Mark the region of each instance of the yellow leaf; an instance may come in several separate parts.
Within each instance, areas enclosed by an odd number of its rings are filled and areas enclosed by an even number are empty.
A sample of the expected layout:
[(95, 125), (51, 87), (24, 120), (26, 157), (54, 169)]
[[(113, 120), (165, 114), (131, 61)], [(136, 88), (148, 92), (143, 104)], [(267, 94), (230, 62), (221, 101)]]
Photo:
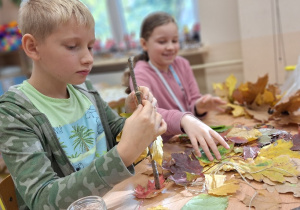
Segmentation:
[(229, 92), (229, 98), (232, 98), (232, 94), (235, 88), (237, 81), (237, 80), (233, 74), (231, 74), (228, 78), (227, 76), (226, 83), (227, 88), (228, 86)]
[(300, 158), (300, 154), (299, 152), (290, 150), (290, 149), (293, 145), (292, 141), (286, 141), (282, 139), (280, 139), (278, 140), (272, 144), (269, 145), (262, 148), (259, 153), (259, 156), (263, 156), (271, 159), (272, 158), (277, 157), (281, 155), (287, 155), (291, 157), (298, 158)]
[(234, 179), (226, 180), (226, 175), (205, 175), (205, 183), (208, 190), (208, 194), (210, 194), (222, 196), (234, 193), (239, 189), (239, 184), (238, 180)]
[(152, 155), (152, 159), (155, 160), (158, 165), (162, 165), (163, 155), (163, 141), (161, 137), (162, 136), (158, 136), (154, 142), (153, 143), (151, 149), (150, 147), (150, 151)]
[(147, 147), (142, 153), (137, 159), (137, 160), (134, 161), (135, 164), (142, 160), (146, 158), (148, 154), (148, 150), (149, 151)]
[(239, 105), (236, 105), (228, 103), (227, 106), (233, 108), (233, 109), (232, 113), (234, 117), (244, 116), (245, 115), (245, 111), (243, 107)]

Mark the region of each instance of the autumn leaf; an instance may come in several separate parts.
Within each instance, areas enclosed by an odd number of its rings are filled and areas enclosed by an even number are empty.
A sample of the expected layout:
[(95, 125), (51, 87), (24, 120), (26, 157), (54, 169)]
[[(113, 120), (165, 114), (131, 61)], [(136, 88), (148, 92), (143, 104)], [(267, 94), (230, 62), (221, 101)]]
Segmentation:
[(223, 210), (227, 208), (228, 204), (228, 197), (217, 197), (206, 194), (201, 194), (199, 195), (194, 197), (190, 200), (183, 206), (181, 210), (187, 210), (204, 209)]
[(255, 83), (248, 82), (239, 86), (237, 90), (236, 88), (233, 93), (233, 99), (239, 102), (239, 104), (244, 105), (249, 105), (253, 103), (259, 93), (263, 93), (267, 84), (268, 80), (268, 75), (266, 74), (265, 76), (258, 78), (257, 82)]
[(260, 149), (258, 147), (244, 146), (243, 151), (244, 155), (244, 159), (251, 158), (252, 158), (252, 159), (256, 157)]
[(208, 194), (210, 194), (220, 196), (225, 196), (229, 194), (235, 193), (239, 188), (239, 181), (235, 179), (232, 179), (226, 180), (226, 175), (207, 175), (206, 173), (205, 177), (205, 181), (206, 187), (208, 190)]
[(262, 182), (265, 176), (266, 177), (270, 179), (272, 181), (283, 183), (285, 182), (285, 176), (298, 176), (299, 172), (298, 172), (296, 167), (295, 166), (292, 162), (289, 156), (285, 155), (281, 155), (281, 156), (274, 157), (271, 159), (261, 156), (259, 156), (252, 161), (244, 164), (240, 163), (239, 167), (246, 173), (250, 176), (257, 181)]
[(300, 121), (300, 110), (299, 112), (300, 106), (300, 90), (298, 90), (295, 94), (291, 95), (288, 99), (283, 102), (276, 104), (273, 110), (272, 118), (279, 121), (277, 122), (280, 124), (287, 124), (291, 123), (298, 124)]
[(187, 173), (203, 176), (202, 172), (203, 168), (197, 159), (192, 158), (185, 153), (172, 153), (171, 155), (172, 159), (171, 161), (163, 163), (163, 168), (172, 172), (174, 174), (170, 176), (169, 175), (169, 179), (175, 182), (176, 184), (185, 185), (191, 182), (191, 181), (187, 179)]
[(294, 146), (290, 149), (294, 151), (299, 151), (300, 149), (300, 125), (298, 128), (298, 134), (296, 134), (292, 136), (293, 145)]
[(287, 182), (283, 184), (279, 184), (272, 186), (265, 184), (262, 186), (270, 192), (274, 192), (275, 190), (280, 193), (285, 193), (292, 192), (295, 198), (296, 197), (300, 197), (300, 182), (296, 183), (289, 183)]
[(210, 126), (210, 128), (211, 128), (215, 131), (219, 133), (224, 132), (233, 127), (231, 126), (222, 125), (218, 125), (216, 126)]
[(259, 156), (261, 156), (266, 157), (271, 159), (277, 157), (281, 155), (287, 155), (292, 158), (292, 157), (296, 158), (300, 158), (300, 153), (290, 150), (291, 149), (293, 145), (292, 141), (286, 141), (282, 139), (280, 139), (278, 140), (272, 144), (264, 147), (260, 150)]
[(150, 147), (150, 151), (152, 155), (152, 159), (156, 161), (157, 164), (161, 166), (162, 165), (163, 155), (163, 141), (161, 137), (162, 136), (158, 136), (154, 142), (153, 143), (151, 149)]
[(280, 209), (280, 204), (281, 200), (278, 193), (276, 192), (271, 193), (265, 190), (258, 190), (258, 193), (253, 199), (252, 196), (246, 195), (246, 197), (241, 201), (248, 206), (252, 206), (256, 208), (254, 209), (262, 209), (275, 210)]
[[(219, 153), (220, 151), (221, 159), (224, 159), (225, 155), (231, 152), (234, 146), (234, 144), (229, 144), (230, 148), (231, 149), (227, 149), (225, 148), (221, 145), (217, 146)], [(196, 158), (205, 164), (208, 164), (212, 162), (213, 161), (210, 161), (205, 153), (202, 148), (200, 149), (201, 157), (198, 157)], [(212, 155), (214, 158), (214, 162), (216, 159), (216, 158), (213, 152)]]
[(155, 183), (153, 179), (152, 181), (148, 180), (147, 188), (140, 185), (136, 185), (138, 186), (134, 189), (134, 195), (138, 198), (151, 198), (156, 196), (162, 191), (163, 191), (165, 186), (166, 186), (164, 182), (166, 182), (165, 181), (162, 174), (161, 176), (160, 174), (159, 179), (159, 180), (161, 188), (158, 191), (155, 187)]
[(229, 110), (232, 114), (234, 117), (238, 117), (246, 115), (246, 113), (244, 107), (241, 107), (243, 106), (228, 103), (227, 105), (226, 103), (226, 106), (231, 108), (231, 110)]
[[(244, 143), (252, 141), (257, 139), (262, 135), (260, 131), (256, 129), (252, 128), (253, 129), (248, 129), (244, 127), (233, 127), (226, 136), (227, 139), (233, 142), (240, 143)], [(236, 142), (237, 139), (241, 140), (243, 142)]]

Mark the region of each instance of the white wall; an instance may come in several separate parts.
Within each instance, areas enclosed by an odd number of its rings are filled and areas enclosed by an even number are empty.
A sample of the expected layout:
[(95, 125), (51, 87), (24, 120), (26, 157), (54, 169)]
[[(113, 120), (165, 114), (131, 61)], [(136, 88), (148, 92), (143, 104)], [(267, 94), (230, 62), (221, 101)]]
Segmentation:
[(258, 76), (262, 76), (268, 72), (270, 83), (275, 83), (282, 84), (285, 79), (285, 72), (284, 67), (287, 65), (296, 65), (300, 54), (300, 23), (299, 25), (300, 14), (299, 10), (300, 6), (300, 0), (278, 0), (278, 10), (276, 9), (276, 0), (238, 0), (238, 7), (240, 23), (242, 46), (242, 51), (244, 63), (244, 78), (247, 78), (247, 81), (256, 81)]
[[(199, 0), (199, 9), (201, 24), (201, 32), (203, 43), (209, 47), (209, 51), (205, 59), (205, 63), (218, 63), (226, 61), (238, 60), (242, 60), (239, 23), (238, 4), (237, 0)], [(238, 64), (206, 68), (205, 71), (207, 91), (213, 94), (212, 83), (220, 82), (224, 82), (227, 77), (231, 74), (233, 74), (237, 77), (238, 81), (243, 81), (243, 74), (242, 63)]]

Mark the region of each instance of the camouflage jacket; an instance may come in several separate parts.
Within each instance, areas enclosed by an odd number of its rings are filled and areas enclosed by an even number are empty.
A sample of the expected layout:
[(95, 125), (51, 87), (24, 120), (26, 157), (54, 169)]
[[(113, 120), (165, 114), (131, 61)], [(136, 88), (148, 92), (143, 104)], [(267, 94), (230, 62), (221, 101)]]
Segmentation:
[(60, 145), (56, 135), (49, 121), (44, 114), (38, 111), (23, 93), (16, 88), (17, 86), (11, 87), (5, 94), (0, 97), (0, 148), (5, 162), (14, 181), (18, 201), (19, 209), (66, 209), (74, 201), (82, 197), (90, 195), (97, 195), (102, 196), (118, 183), (134, 174), (134, 170), (133, 166), (126, 168), (119, 155), (116, 148), (116, 137), (120, 132), (124, 125), (125, 119), (120, 117), (102, 100), (97, 91), (93, 90), (90, 82), (86, 82), (85, 84), (75, 87), (89, 98), (98, 110), (106, 135), (108, 148), (108, 152), (104, 155), (96, 159), (87, 167), (79, 171), (75, 172), (66, 155)]

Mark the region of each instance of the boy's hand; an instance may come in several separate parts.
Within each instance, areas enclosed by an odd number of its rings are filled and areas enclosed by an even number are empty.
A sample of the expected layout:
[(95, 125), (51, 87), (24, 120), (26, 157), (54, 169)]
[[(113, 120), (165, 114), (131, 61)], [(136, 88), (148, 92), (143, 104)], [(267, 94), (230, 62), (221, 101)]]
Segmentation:
[(221, 156), (217, 148), (217, 147), (216, 143), (220, 143), (222, 145), (227, 149), (231, 148), (230, 147), (220, 135), (198, 119), (191, 115), (187, 114), (182, 117), (181, 122), (181, 126), (184, 130), (188, 136), (190, 140), (195, 151), (195, 155), (196, 155), (201, 158), (201, 154), (199, 150), (199, 144), (211, 162), (214, 159), (209, 149), (210, 148), (215, 155), (215, 156), (218, 160), (221, 159)]
[(220, 106), (227, 104), (226, 103), (228, 102), (222, 100), (220, 97), (213, 96), (209, 94), (205, 94), (196, 101), (195, 106), (196, 110), (198, 114), (202, 114), (209, 111), (214, 110), (218, 111), (223, 112), (226, 110)]
[[(131, 113), (136, 109), (138, 104), (137, 99), (135, 95), (135, 91), (132, 91), (128, 96), (125, 101), (125, 112), (127, 113)], [(139, 89), (140, 92), (141, 90), (141, 94), (142, 100), (147, 100), (151, 103), (153, 107), (156, 107), (157, 103), (156, 97), (155, 99), (152, 94), (148, 88), (144, 86), (140, 86)]]
[(147, 100), (143, 100), (142, 103), (144, 105), (138, 105), (137, 109), (133, 113), (125, 122), (120, 143), (117, 145), (117, 149), (121, 158), (126, 166), (131, 165), (140, 155), (156, 138), (158, 136), (162, 134), (166, 131), (167, 127), (165, 122), (160, 114), (156, 112), (156, 108)]

